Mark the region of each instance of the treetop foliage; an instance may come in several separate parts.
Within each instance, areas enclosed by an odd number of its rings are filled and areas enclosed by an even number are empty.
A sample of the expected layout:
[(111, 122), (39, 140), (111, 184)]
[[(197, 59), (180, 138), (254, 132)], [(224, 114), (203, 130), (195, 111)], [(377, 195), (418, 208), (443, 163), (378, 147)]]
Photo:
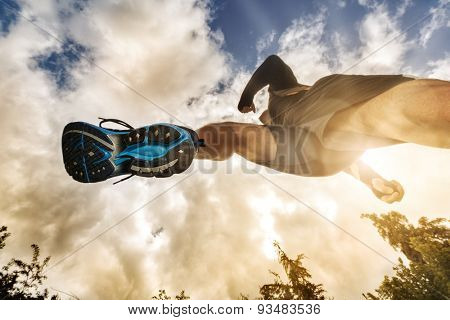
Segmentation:
[(450, 299), (450, 230), (448, 226), (449, 220), (442, 218), (430, 220), (424, 217), (420, 218), (417, 226), (410, 224), (405, 216), (397, 212), (391, 212), (380, 216), (373, 214), (365, 214), (361, 217), (370, 219), (382, 237), (394, 248), (402, 252), (410, 262), (406, 265), (400, 257), (399, 262), (394, 268), (395, 275), (391, 277), (385, 276), (379, 288), (373, 293), (362, 294), (366, 299)]
[[(43, 282), (46, 278), (44, 271), (45, 267), (49, 264), (50, 257), (46, 257), (42, 262), (39, 261), (40, 251), (39, 246), (35, 244), (32, 244), (32, 259), (30, 263), (25, 262), (19, 259), (13, 259), (0, 269), (0, 300), (16, 300), (53, 299), (58, 299), (58, 295), (50, 295), (47, 289), (41, 289)], [(7, 227), (1, 225), (0, 230), (0, 249), (3, 249), (5, 245), (5, 241), (10, 235), (7, 231)]]

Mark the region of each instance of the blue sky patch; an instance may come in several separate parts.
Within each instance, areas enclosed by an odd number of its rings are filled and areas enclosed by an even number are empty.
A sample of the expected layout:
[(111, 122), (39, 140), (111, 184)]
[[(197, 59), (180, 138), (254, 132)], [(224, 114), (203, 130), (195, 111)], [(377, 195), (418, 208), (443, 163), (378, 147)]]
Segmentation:
[(60, 19), (63, 20), (68, 18), (73, 15), (73, 14), (84, 10), (87, 6), (90, 0), (71, 0), (64, 9), (61, 9), (58, 13)]
[[(345, 36), (349, 48), (357, 47), (361, 45), (358, 32), (358, 25), (362, 19), (371, 9), (361, 5), (356, 0), (350, 1), (312, 1), (282, 0), (278, 1), (268, 0), (212, 0), (213, 19), (210, 23), (212, 30), (219, 30), (223, 32), (225, 41), (223, 49), (231, 53), (238, 65), (250, 70), (254, 69), (258, 60), (257, 43), (259, 39), (267, 38), (270, 34), (274, 33), (273, 41), (259, 54), (265, 57), (278, 51), (278, 40), (281, 34), (292, 24), (293, 20), (312, 14), (317, 14), (321, 7), (325, 7), (327, 18), (323, 37), (326, 42), (331, 34), (335, 32)], [(443, 53), (450, 50), (450, 42), (445, 40), (449, 33), (444, 30), (438, 30), (425, 48), (418, 46), (413, 50), (418, 62), (426, 58), (442, 58)], [(429, 1), (414, 1), (410, 3), (400, 21), (402, 30), (406, 29), (429, 13), (430, 7), (438, 5), (439, 1), (433, 0)], [(396, 14), (397, 9), (403, 4), (402, 0), (384, 1), (392, 17)], [(425, 21), (411, 28), (406, 32), (409, 39), (416, 37)]]
[(12, 25), (14, 25), (18, 18), (19, 13), (21, 9), (20, 5), (15, 1), (11, 0), (2, 0), (2, 2), (0, 2), (0, 32), (3, 36), (4, 35), (8, 34)]
[(63, 90), (70, 90), (74, 89), (75, 85), (73, 77), (71, 73), (76, 66), (80, 63), (81, 57), (80, 55), (89, 55), (90, 49), (76, 42), (72, 39), (66, 39), (59, 49), (43, 54), (38, 55), (32, 58), (36, 62), (36, 67), (46, 72), (50, 78), (54, 81), (58, 89)]
[(76, 10), (80, 11), (84, 10), (84, 9), (87, 5), (89, 1), (90, 0), (73, 0), (72, 3), (73, 8)]

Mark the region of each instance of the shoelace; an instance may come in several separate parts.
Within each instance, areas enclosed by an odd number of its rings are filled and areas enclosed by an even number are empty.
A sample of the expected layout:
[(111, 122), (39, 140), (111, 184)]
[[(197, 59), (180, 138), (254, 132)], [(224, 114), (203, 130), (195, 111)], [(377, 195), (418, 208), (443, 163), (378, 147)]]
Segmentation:
[[(100, 120), (99, 127), (109, 130), (118, 132), (122, 132), (130, 130), (134, 130), (134, 127), (124, 121), (118, 119), (110, 118), (103, 118), (99, 117)], [(106, 128), (102, 126), (104, 123), (108, 123), (106, 122), (117, 123), (115, 124), (121, 125), (127, 128), (129, 129), (119, 129), (107, 128)], [(115, 182), (112, 184), (114, 185), (129, 179), (136, 175), (133, 173), (130, 174), (130, 175)]]
[[(134, 127), (124, 121), (118, 119), (110, 118), (103, 118), (99, 117), (100, 121), (99, 126), (102, 128), (109, 130), (118, 132), (122, 132), (135, 129)], [(114, 123), (120, 125), (121, 125), (127, 128), (128, 129), (120, 129), (106, 128), (101, 125), (108, 122)], [(129, 179), (136, 175), (132, 172), (130, 175), (115, 182), (112, 184), (114, 185)], [(194, 142), (196, 144), (197, 148), (200, 147), (204, 147), (205, 145), (204, 139), (198, 139), (198, 140)], [(191, 129), (183, 128), (186, 130), (190, 130)]]
[(108, 122), (110, 122), (115, 123), (119, 125), (121, 125), (131, 130), (134, 130), (135, 128), (124, 121), (118, 119), (110, 118), (104, 118), (98, 117), (100, 118), (97, 118), (101, 120), (99, 124), (100, 127), (106, 129), (114, 131), (120, 131), (118, 132), (129, 131), (127, 130), (118, 129), (106, 128), (101, 125)]
[(135, 176), (135, 174), (131, 173), (130, 175), (119, 180), (113, 183), (113, 185), (114, 185), (129, 179)]

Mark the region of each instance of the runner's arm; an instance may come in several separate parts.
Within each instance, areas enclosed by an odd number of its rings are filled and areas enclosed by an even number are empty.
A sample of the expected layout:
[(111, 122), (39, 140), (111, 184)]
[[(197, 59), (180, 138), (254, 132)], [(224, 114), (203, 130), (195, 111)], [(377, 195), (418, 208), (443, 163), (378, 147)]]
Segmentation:
[(350, 167), (345, 170), (344, 171), (362, 182), (369, 187), (374, 194), (381, 200), (390, 203), (397, 201), (399, 201), (403, 198), (404, 192), (403, 187), (397, 181), (393, 180), (389, 181), (385, 179), (376, 172), (361, 160), (359, 160)]
[(267, 85), (270, 85), (273, 90), (278, 90), (293, 87), (298, 83), (290, 67), (284, 63), (282, 59), (276, 55), (271, 55), (258, 67), (247, 84), (242, 94), (238, 104), (238, 108), (242, 113), (243, 107), (247, 106), (248, 107), (252, 105), (254, 96), (257, 92)]

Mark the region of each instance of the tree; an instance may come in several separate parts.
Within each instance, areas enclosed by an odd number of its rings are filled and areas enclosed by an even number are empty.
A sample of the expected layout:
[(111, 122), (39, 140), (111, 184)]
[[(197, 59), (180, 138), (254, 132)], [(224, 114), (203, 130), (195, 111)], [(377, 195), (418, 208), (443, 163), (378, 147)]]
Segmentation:
[(5, 242), (6, 238), (10, 236), (10, 233), (7, 233), (7, 227), (5, 226), (0, 226), (0, 250), (4, 248), (5, 246)]
[[(172, 300), (172, 298), (166, 294), (166, 291), (160, 289), (157, 296), (153, 296), (152, 299), (153, 300)], [(179, 293), (181, 294), (176, 295), (175, 300), (189, 300), (190, 298), (190, 297), (185, 295), (185, 291), (183, 290)]]
[(409, 223), (405, 216), (397, 212), (379, 215), (371, 214), (363, 214), (362, 217), (370, 219), (382, 237), (394, 248), (401, 251), (410, 262), (406, 265), (400, 257), (399, 262), (393, 269), (396, 274), (391, 277), (385, 276), (379, 288), (375, 289), (375, 293), (367, 293), (362, 295), (367, 299), (449, 299), (450, 295), (450, 248), (449, 244), (450, 230), (446, 224), (449, 220), (441, 218), (430, 220), (424, 217), (420, 218), (416, 227)]
[[(44, 274), (44, 270), (48, 263), (51, 257), (47, 257), (41, 262), (39, 261), (40, 251), (39, 246), (33, 243), (31, 246), (33, 252), (31, 264), (14, 258), (8, 263), (0, 269), (0, 299), (11, 300), (40, 299), (58, 299), (58, 295), (50, 295), (47, 289), (40, 289), (46, 277)], [(7, 231), (7, 227), (1, 225), (0, 230), (0, 250), (4, 248), (5, 244), (5, 240), (11, 235)]]
[[(269, 271), (274, 277), (274, 282), (272, 283), (263, 285), (259, 291), (260, 295), (259, 299), (270, 300), (324, 300), (325, 298), (324, 293), (326, 292), (323, 288), (323, 284), (315, 284), (310, 281), (311, 276), (309, 272), (302, 264), (302, 260), (305, 256), (302, 254), (297, 255), (295, 260), (289, 258), (277, 242), (274, 242), (274, 246), (277, 252), (279, 262), (282, 266), (287, 277), (287, 282), (284, 282), (279, 274), (270, 270)], [(248, 299), (248, 297), (241, 294), (241, 299)]]

